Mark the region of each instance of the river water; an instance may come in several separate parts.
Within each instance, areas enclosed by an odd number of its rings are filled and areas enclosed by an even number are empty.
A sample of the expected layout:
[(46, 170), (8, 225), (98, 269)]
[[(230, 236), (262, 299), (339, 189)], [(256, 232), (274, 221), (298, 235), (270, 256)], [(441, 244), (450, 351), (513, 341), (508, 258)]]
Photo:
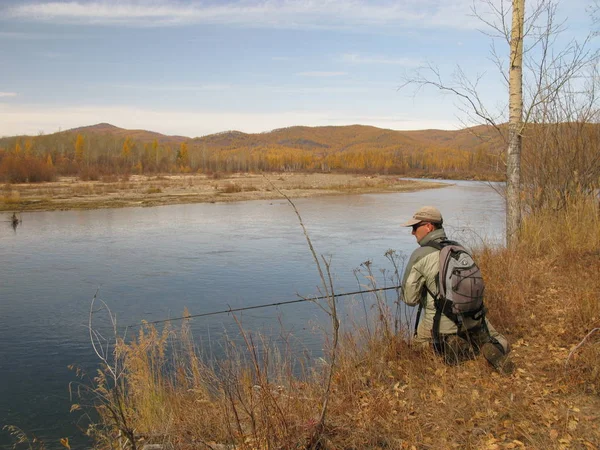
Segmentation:
[[(69, 382), (77, 380), (69, 364), (92, 368), (98, 362), (91, 348), (87, 324), (91, 299), (96, 294), (108, 304), (121, 326), (180, 316), (186, 306), (191, 314), (290, 300), (319, 294), (319, 277), (295, 213), (285, 200), (179, 205), (158, 207), (22, 213), (22, 223), (13, 231), (8, 212), (0, 216), (0, 425), (14, 425), (46, 441), (47, 449), (59, 448), (58, 439), (68, 435), (75, 448), (82, 448), (85, 441), (76, 426), (81, 423), (81, 412), (70, 413)], [(384, 254), (389, 248), (408, 255), (416, 246), (409, 229), (398, 226), (424, 204), (436, 205), (442, 211), (449, 234), (475, 246), (483, 240), (501, 243), (504, 230), (504, 203), (501, 197), (485, 183), (459, 181), (440, 189), (410, 193), (333, 196), (294, 200), (317, 252), (330, 258), (336, 293), (356, 290), (358, 286), (353, 270), (369, 259), (375, 268), (392, 269)], [(279, 319), (310, 351), (320, 352), (321, 338), (308, 330), (310, 321), (321, 319), (317, 308), (308, 302), (290, 306), (262, 309), (241, 315), (245, 329), (279, 326)], [(222, 315), (194, 319), (194, 336), (215, 339), (236, 327), (230, 316)], [(0, 431), (0, 448), (9, 448), (10, 438), (6, 431)]]

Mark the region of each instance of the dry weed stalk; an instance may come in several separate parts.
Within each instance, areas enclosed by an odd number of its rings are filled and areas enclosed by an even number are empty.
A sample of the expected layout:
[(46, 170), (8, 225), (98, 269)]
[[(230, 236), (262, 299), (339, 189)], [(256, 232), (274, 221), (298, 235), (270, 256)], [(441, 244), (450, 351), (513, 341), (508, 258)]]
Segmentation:
[[(97, 298), (98, 290), (91, 301), (88, 322), (88, 331), (93, 350), (101, 363), (93, 384), (89, 390), (97, 402), (96, 408), (104, 410), (112, 420), (112, 425), (119, 431), (118, 442), (119, 448), (126, 448), (137, 449), (137, 438), (131, 411), (128, 407), (128, 395), (125, 382), (125, 373), (124, 354), (120, 351), (123, 340), (118, 337), (116, 318), (103, 300)], [(101, 332), (93, 327), (93, 315), (105, 309), (112, 328), (112, 337), (108, 338), (103, 336)], [(103, 304), (99, 310), (93, 310), (97, 301)]]
[(330, 358), (328, 372), (326, 379), (322, 402), (321, 412), (313, 434), (309, 440), (308, 444), (308, 448), (318, 448), (323, 445), (321, 442), (325, 428), (326, 415), (331, 393), (332, 382), (335, 369), (339, 339), (339, 335), (340, 323), (337, 312), (337, 306), (330, 266), (331, 261), (321, 255), (321, 259), (325, 267), (326, 278), (320, 262), (302, 218), (294, 202), (265, 176), (265, 178), (269, 183), (279, 194), (285, 198), (292, 207), (298, 219), (320, 277), (321, 283), (327, 298), (327, 308), (324, 308), (320, 303), (315, 302), (330, 318), (332, 326), (332, 345), (330, 351)]

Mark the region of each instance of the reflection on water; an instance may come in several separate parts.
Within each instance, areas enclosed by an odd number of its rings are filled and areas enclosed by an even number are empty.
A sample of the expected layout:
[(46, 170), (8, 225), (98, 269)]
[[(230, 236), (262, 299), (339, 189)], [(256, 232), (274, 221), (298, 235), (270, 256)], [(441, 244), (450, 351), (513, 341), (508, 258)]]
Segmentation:
[(16, 230), (21, 221), (16, 214), (14, 212), (10, 220), (11, 227), (13, 228), (13, 231), (17, 231)]
[[(72, 424), (80, 416), (69, 413), (68, 382), (75, 378), (66, 366), (75, 363), (92, 368), (96, 362), (90, 346), (87, 325), (90, 301), (98, 289), (121, 325), (181, 316), (185, 306), (193, 314), (296, 299), (298, 294), (304, 296), (318, 295), (319, 276), (294, 213), (286, 201), (264, 201), (80, 211), (23, 213), (23, 221), (13, 230), (7, 227), (0, 232), (1, 259), (0, 300), (0, 425), (13, 424), (52, 441), (48, 448), (59, 448), (58, 438), (68, 435), (75, 444), (80, 435)], [(499, 241), (503, 233), (504, 207), (502, 199), (486, 185), (472, 182), (460, 182), (446, 188), (412, 193), (322, 197), (295, 201), (318, 254), (330, 255), (336, 292), (357, 290), (353, 269), (370, 259), (374, 268), (391, 268), (384, 255), (389, 248), (409, 254), (416, 246), (409, 230), (399, 227), (422, 204), (438, 205), (444, 215), (447, 230), (452, 235), (476, 245), (481, 239)], [(310, 322), (322, 319), (317, 307), (308, 303), (256, 310), (241, 316), (245, 328), (262, 330), (279, 329), (279, 317), (287, 330), (299, 337), (303, 346), (316, 353), (320, 352), (321, 337), (310, 332)], [(196, 338), (216, 341), (235, 325), (229, 315), (194, 319), (193, 330)], [(0, 433), (0, 448), (8, 448), (8, 435)]]

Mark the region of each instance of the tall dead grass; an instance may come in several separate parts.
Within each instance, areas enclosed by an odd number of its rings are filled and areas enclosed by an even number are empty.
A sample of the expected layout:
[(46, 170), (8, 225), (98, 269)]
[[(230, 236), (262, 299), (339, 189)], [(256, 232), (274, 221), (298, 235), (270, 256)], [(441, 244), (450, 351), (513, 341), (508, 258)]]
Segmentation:
[[(329, 368), (317, 360), (304, 359), (292, 351), (288, 341), (282, 346), (241, 328), (239, 339), (224, 342), (222, 358), (208, 358), (196, 346), (186, 323), (179, 331), (145, 326), (132, 342), (119, 341), (115, 351), (123, 360), (121, 387), (126, 420), (135, 434), (134, 442), (123, 440), (123, 426), (106, 405), (97, 405), (101, 421), (92, 428), (99, 448), (141, 448), (142, 444), (153, 443), (176, 449), (214, 448), (261, 449), (317, 448), (344, 449), (409, 449), (416, 448), (515, 449), (599, 448), (600, 397), (600, 340), (596, 334), (583, 341), (600, 323), (600, 230), (598, 203), (594, 197), (573, 197), (561, 211), (541, 211), (526, 218), (522, 233), (522, 244), (513, 251), (501, 248), (484, 248), (476, 255), (484, 272), (490, 321), (511, 340), (517, 371), (509, 378), (495, 373), (482, 358), (451, 368), (429, 351), (415, 351), (404, 338), (410, 334), (406, 323), (399, 325), (392, 310), (394, 299), (368, 298), (364, 310), (370, 321), (343, 324), (332, 381), (326, 425), (318, 442), (311, 441), (321, 413), (324, 380)], [(98, 376), (94, 388), (110, 400), (111, 387), (105, 383), (109, 376)], [(111, 370), (105, 365), (101, 374)]]

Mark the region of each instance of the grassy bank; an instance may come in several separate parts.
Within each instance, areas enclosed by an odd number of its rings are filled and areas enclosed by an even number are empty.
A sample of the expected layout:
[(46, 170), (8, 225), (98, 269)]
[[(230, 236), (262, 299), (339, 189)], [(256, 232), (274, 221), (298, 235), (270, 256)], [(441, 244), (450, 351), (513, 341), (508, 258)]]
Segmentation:
[(72, 177), (64, 177), (54, 182), (5, 184), (0, 189), (0, 211), (33, 211), (155, 206), (186, 203), (209, 203), (282, 198), (272, 185), (294, 198), (326, 195), (386, 192), (404, 192), (444, 186), (433, 182), (402, 180), (396, 176), (356, 175), (324, 173), (305, 174), (289, 173), (269, 173), (264, 176), (260, 174), (214, 174), (210, 176), (199, 174), (151, 176), (135, 175), (123, 177), (111, 176), (99, 180), (87, 181)]
[[(99, 448), (141, 448), (150, 443), (177, 449), (212, 449), (306, 448), (310, 442), (317, 448), (342, 449), (444, 449), (448, 448), (497, 449), (531, 448), (540, 449), (592, 449), (600, 447), (600, 332), (594, 332), (600, 323), (600, 219), (597, 199), (572, 199), (563, 211), (544, 211), (528, 217), (523, 227), (522, 244), (512, 252), (502, 248), (483, 248), (477, 256), (485, 275), (490, 321), (511, 340), (517, 371), (509, 377), (496, 374), (481, 357), (457, 367), (445, 366), (433, 353), (416, 353), (402, 338), (409, 330), (389, 334), (394, 327), (392, 314), (374, 300), (370, 325), (344, 323), (329, 395), (324, 429), (317, 426), (323, 403), (328, 365), (293, 357), (285, 346), (275, 349), (269, 342), (249, 332), (240, 331), (244, 346), (224, 342), (226, 356), (219, 361), (202, 359), (185, 325), (180, 330), (145, 328), (131, 344), (120, 343), (95, 380), (92, 394), (101, 420), (89, 429)], [(168, 350), (174, 333), (176, 345)]]

